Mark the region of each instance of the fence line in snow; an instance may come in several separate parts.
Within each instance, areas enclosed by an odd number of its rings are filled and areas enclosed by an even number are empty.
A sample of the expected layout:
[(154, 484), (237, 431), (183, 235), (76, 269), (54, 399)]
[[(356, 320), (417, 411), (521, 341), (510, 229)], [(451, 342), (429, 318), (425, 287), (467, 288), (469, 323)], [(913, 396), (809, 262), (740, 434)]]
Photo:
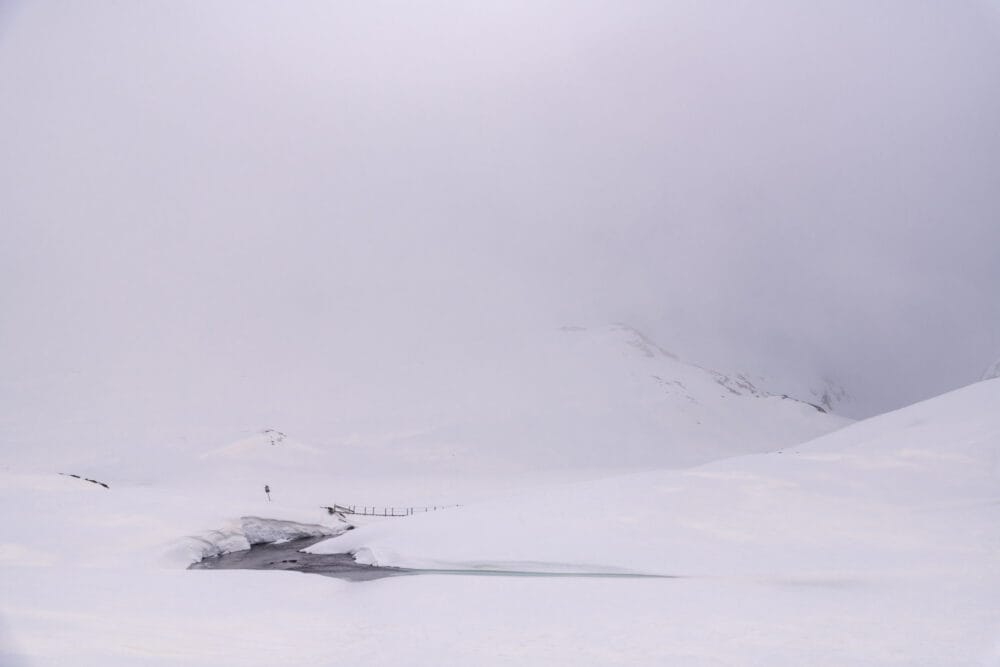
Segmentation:
[(344, 505), (335, 504), (332, 506), (323, 507), (331, 514), (389, 517), (399, 517), (410, 516), (417, 513), (421, 513), (459, 507), (461, 505), (435, 506), (431, 506), (391, 507)]

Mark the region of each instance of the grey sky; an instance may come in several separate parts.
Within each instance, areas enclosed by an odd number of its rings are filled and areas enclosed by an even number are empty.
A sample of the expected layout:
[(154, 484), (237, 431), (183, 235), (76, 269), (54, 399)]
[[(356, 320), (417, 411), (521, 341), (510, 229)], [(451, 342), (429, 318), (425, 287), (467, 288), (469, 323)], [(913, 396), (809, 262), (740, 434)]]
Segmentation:
[[(277, 399), (309, 406), (317, 387), (355, 377), (390, 377), (395, 364), (533, 327), (628, 321), (667, 347), (704, 364), (801, 377), (833, 376), (858, 396), (855, 414), (872, 414), (973, 381), (1000, 353), (1000, 14), (993, 2), (733, 2), (286, 3), (118, 2), (5, 4), (0, 12), (0, 306), (0, 356), (8, 433), (24, 434), (32, 425), (120, 411), (175, 397), (178, 415), (205, 408), (198, 394), (227, 393), (252, 408)], [(238, 383), (249, 372), (271, 378), (266, 399)]]

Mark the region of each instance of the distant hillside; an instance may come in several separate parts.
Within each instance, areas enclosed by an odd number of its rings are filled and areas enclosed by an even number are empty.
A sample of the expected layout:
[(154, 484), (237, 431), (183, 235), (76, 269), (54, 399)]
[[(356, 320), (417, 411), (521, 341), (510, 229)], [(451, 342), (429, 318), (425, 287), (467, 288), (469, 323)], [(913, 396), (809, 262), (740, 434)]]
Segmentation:
[(301, 438), (343, 460), (383, 468), (395, 465), (457, 470), (486, 469), (623, 468), (657, 466), (686, 466), (737, 454), (773, 450), (816, 437), (845, 425), (849, 420), (827, 413), (822, 405), (763, 390), (746, 378), (684, 363), (634, 329), (622, 324), (593, 328), (569, 327), (511, 341), (507, 349), (480, 349), (473, 345), (440, 359), (419, 360), (393, 374), (360, 380), (353, 394), (329, 409), (339, 417), (324, 443)]

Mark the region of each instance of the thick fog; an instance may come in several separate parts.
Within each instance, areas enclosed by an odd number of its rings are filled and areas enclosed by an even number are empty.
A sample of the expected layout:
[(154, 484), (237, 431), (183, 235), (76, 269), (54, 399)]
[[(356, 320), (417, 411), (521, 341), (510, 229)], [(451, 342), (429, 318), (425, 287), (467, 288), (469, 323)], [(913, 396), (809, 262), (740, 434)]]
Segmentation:
[(833, 378), (855, 395), (854, 415), (878, 413), (973, 381), (1000, 353), (1000, 12), (995, 2), (884, 1), (880, 2), (456, 2), (177, 2), (7, 3), (0, 6), (0, 386), (3, 438), (12, 445), (58, 428), (81, 428), (93, 440), (136, 439), (149, 420), (180, 434), (186, 419), (265, 425), (284, 410), (335, 412), (357, 382), (375, 388), (474, 343), (486, 354), (504, 354), (506, 340), (533, 329), (627, 321), (685, 358), (710, 366), (797, 378)]

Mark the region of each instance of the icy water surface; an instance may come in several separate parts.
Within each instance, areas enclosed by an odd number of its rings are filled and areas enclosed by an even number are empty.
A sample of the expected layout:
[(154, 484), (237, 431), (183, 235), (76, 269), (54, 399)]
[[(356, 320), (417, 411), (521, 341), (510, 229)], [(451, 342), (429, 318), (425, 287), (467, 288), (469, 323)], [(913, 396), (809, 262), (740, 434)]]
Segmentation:
[(188, 569), (241, 569), (294, 571), (318, 574), (353, 581), (366, 581), (396, 576), (428, 574), (476, 576), (556, 577), (645, 578), (678, 578), (673, 576), (626, 573), (582, 572), (552, 572), (494, 569), (414, 569), (363, 565), (355, 562), (352, 554), (316, 554), (306, 553), (301, 550), (327, 538), (323, 537), (295, 540), (283, 543), (254, 545), (250, 549), (205, 559), (192, 565)]
[(319, 574), (352, 581), (364, 581), (415, 573), (413, 571), (400, 568), (377, 567), (357, 564), (351, 554), (311, 554), (300, 551), (326, 538), (307, 538), (275, 544), (265, 544), (253, 545), (249, 550), (234, 552), (215, 557), (208, 558), (191, 565), (189, 569), (239, 569), (296, 571)]

